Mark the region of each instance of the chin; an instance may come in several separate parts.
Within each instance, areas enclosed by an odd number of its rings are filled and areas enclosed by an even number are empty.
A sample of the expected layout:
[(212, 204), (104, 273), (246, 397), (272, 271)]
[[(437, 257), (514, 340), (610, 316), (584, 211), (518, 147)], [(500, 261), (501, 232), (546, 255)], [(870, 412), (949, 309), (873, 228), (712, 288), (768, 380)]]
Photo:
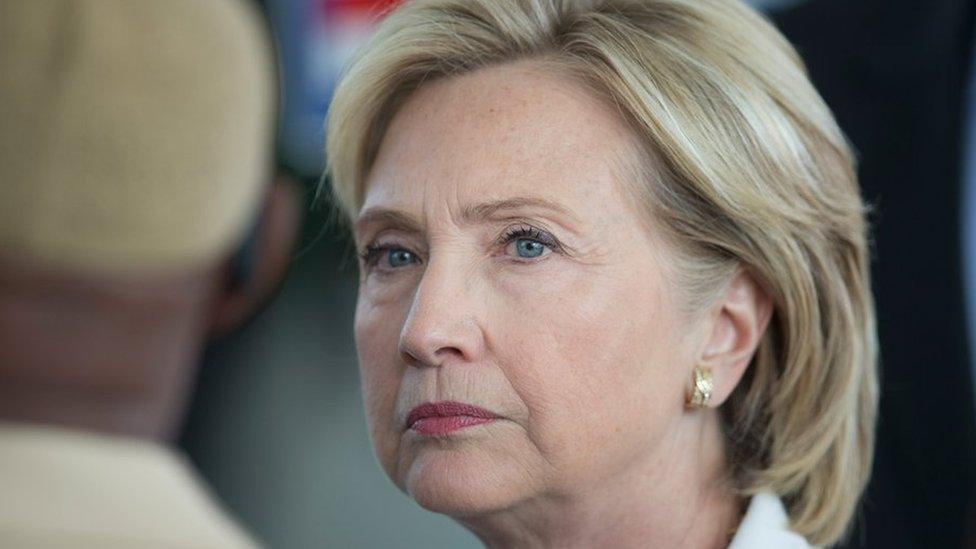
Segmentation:
[(435, 443), (419, 448), (407, 466), (402, 479), (405, 490), (422, 508), (454, 517), (466, 517), (487, 514), (507, 509), (531, 497), (535, 489), (534, 478), (516, 458), (510, 454), (493, 455), (493, 452), (463, 444), (449, 445)]

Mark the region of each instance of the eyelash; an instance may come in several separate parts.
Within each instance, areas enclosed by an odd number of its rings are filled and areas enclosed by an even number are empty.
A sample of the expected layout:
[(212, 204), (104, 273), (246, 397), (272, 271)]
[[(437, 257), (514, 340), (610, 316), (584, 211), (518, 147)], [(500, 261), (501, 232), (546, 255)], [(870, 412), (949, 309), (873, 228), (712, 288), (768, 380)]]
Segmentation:
[(361, 261), (367, 266), (374, 267), (382, 257), (383, 254), (395, 249), (400, 249), (403, 247), (393, 243), (388, 243), (386, 244), (372, 244), (365, 247), (359, 254)]
[[(561, 243), (550, 233), (530, 225), (523, 224), (510, 227), (497, 239), (496, 244), (502, 246), (506, 246), (519, 239), (524, 238), (534, 240), (546, 246), (555, 252), (565, 253)], [(367, 267), (375, 267), (384, 254), (396, 249), (411, 250), (395, 243), (368, 244), (359, 254), (361, 260)], [(416, 253), (412, 252), (419, 262), (419, 257)]]
[(508, 228), (498, 240), (498, 245), (507, 245), (519, 239), (524, 238), (534, 240), (548, 247), (555, 252), (563, 252), (562, 246), (554, 236), (547, 232), (530, 225), (519, 225)]

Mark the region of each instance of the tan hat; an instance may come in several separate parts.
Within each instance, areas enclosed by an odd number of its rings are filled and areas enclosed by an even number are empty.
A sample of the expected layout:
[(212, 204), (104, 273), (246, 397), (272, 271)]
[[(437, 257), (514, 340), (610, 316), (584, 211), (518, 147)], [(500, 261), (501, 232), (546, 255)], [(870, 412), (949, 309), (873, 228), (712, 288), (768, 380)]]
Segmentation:
[(24, 0), (0, 2), (0, 253), (29, 256), (67, 266), (103, 269), (182, 266), (210, 260), (229, 252), (240, 242), (256, 212), (268, 174), (273, 132), (275, 81), (270, 47), (255, 12), (239, 0)]

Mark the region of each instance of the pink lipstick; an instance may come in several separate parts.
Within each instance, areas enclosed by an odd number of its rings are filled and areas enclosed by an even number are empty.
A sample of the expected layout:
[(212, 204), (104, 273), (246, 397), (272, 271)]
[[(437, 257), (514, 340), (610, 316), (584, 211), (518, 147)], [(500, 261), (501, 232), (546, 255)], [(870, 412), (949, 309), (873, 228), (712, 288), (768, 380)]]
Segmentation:
[(426, 403), (414, 408), (408, 415), (406, 424), (407, 428), (426, 436), (443, 436), (465, 428), (488, 423), (501, 417), (480, 407), (456, 402), (441, 402), (439, 403)]

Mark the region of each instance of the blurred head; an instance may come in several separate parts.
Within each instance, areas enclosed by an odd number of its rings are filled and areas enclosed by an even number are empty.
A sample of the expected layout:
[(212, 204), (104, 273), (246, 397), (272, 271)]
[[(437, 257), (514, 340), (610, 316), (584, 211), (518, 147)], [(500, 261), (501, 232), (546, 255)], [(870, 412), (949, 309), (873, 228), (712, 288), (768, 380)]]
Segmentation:
[[(790, 46), (764, 19), (736, 1), (545, 1), (429, 0), (409, 3), (388, 18), (351, 67), (332, 102), (327, 157), (337, 198), (351, 220), (362, 260), (359, 302), (355, 324), (371, 436), (380, 462), (393, 481), (425, 507), (472, 523), (484, 516), (566, 500), (626, 493), (630, 485), (672, 490), (672, 478), (698, 478), (686, 470), (717, 473), (701, 481), (742, 496), (769, 490), (785, 499), (794, 529), (818, 544), (833, 543), (845, 532), (870, 470), (876, 402), (876, 349), (863, 209), (848, 146)], [(712, 371), (716, 390), (704, 410), (686, 406), (696, 367)]]
[[(269, 185), (275, 97), (275, 75), (269, 43), (255, 13), (238, 1), (133, 3), (122, 0), (48, 0), (0, 5), (0, 179), (0, 418), (51, 422), (151, 437), (170, 437), (178, 424), (202, 344), (212, 332), (225, 332), (251, 314), (282, 278), (293, 231), (294, 214), (287, 185)], [(232, 277), (240, 265), (234, 253), (246, 245), (253, 267), (246, 278)]]

